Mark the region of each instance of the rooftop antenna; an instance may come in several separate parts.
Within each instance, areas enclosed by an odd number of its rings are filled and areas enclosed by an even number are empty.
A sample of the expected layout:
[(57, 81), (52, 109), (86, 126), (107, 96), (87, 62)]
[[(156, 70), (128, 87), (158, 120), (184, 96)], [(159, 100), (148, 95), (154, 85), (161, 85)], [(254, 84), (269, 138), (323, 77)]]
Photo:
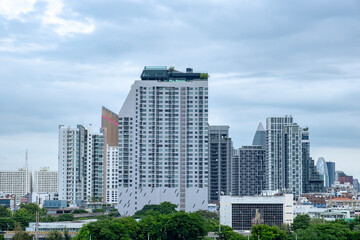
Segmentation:
[(25, 163), (25, 167), (27, 171), (28, 169), (28, 150), (26, 149)]

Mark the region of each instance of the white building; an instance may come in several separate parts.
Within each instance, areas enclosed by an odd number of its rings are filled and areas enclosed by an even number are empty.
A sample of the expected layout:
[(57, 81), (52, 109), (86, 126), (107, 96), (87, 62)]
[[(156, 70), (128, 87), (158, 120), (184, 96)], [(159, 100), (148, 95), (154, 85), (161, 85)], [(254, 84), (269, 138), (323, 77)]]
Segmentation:
[(119, 149), (118, 147), (108, 146), (107, 151), (106, 173), (107, 174), (106, 179), (106, 185), (107, 183), (106, 192), (106, 203), (111, 204), (119, 203), (118, 202), (118, 189), (119, 167)]
[(301, 136), (302, 129), (295, 123), (293, 123), (293, 119), (290, 115), (283, 117), (269, 117), (266, 121), (266, 159), (267, 171), (266, 184), (268, 190), (274, 190), (289, 191), (293, 193), (295, 197), (299, 197), (303, 191), (302, 190), (302, 147)]
[(0, 171), (0, 192), (4, 194), (14, 194), (16, 197), (16, 202), (18, 203), (20, 202), (20, 198), (26, 195), (27, 194), (32, 192), (32, 173), (26, 168), (22, 168), (17, 171)]
[(31, 201), (32, 203), (36, 203), (40, 205), (40, 207), (42, 207), (44, 203), (44, 200), (59, 200), (58, 193), (56, 192), (33, 192), (31, 196), (32, 197)]
[(78, 124), (77, 128), (59, 126), (59, 152), (58, 161), (59, 183), (59, 200), (66, 200), (74, 204), (79, 200), (102, 200), (103, 196), (103, 188), (104, 176), (103, 169), (105, 152), (104, 145), (104, 138), (102, 133), (93, 133), (91, 127), (86, 128)]
[(272, 226), (280, 226), (284, 223), (289, 224), (293, 223), (293, 194), (285, 194), (281, 196), (246, 196), (242, 197), (238, 196), (220, 196), (220, 224), (229, 226), (238, 231), (250, 230), (253, 225), (262, 224), (266, 224)]
[(193, 73), (191, 68), (184, 73), (164, 67), (145, 67), (140, 80), (135, 81), (119, 113), (119, 200), (118, 208), (121, 215), (131, 215), (147, 204), (158, 204), (164, 201), (169, 201), (178, 205), (178, 209), (188, 211), (195, 211), (199, 209), (207, 209), (208, 204), (208, 89), (207, 74)]
[(33, 192), (58, 192), (58, 172), (56, 171), (52, 171), (51, 172), (49, 168), (43, 167), (45, 168), (40, 168), (40, 171), (34, 171), (34, 177)]
[[(86, 224), (88, 223), (97, 221), (97, 219), (90, 219), (88, 220), (67, 221), (63, 222), (39, 222), (39, 232), (43, 232), (58, 231), (63, 232), (66, 230), (65, 229), (70, 232), (79, 232), (82, 227)], [(36, 223), (34, 222), (30, 222), (29, 227), (25, 227), (27, 232), (32, 232), (36, 231)]]

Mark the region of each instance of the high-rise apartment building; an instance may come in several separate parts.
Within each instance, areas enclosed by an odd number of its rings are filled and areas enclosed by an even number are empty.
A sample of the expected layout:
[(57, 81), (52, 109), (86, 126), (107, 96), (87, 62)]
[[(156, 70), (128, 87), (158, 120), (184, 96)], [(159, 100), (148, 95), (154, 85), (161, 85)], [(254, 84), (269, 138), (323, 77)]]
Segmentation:
[(219, 195), (229, 195), (231, 191), (231, 168), (232, 146), (232, 142), (229, 136), (229, 126), (209, 126), (209, 202), (218, 202), (220, 198)]
[(323, 181), (321, 176), (317, 170), (313, 160), (310, 155), (310, 143), (309, 132), (308, 128), (303, 128), (302, 131), (302, 169), (303, 193), (307, 193), (322, 192), (326, 189), (324, 189)]
[(295, 197), (299, 196), (302, 192), (302, 158), (301, 129), (293, 120), (292, 116), (287, 116), (283, 117), (268, 117), (266, 123), (266, 147), (267, 151), (266, 156), (266, 184), (268, 190), (274, 190), (287, 191), (293, 193)]
[(207, 209), (208, 199), (208, 75), (204, 73), (193, 73), (192, 69), (188, 68), (185, 73), (167, 67), (145, 67), (141, 75), (141, 80), (135, 81), (119, 113), (119, 199), (118, 210), (123, 215), (131, 215), (147, 204), (158, 204), (164, 201), (169, 201), (178, 205), (178, 210), (193, 211), (200, 209)]
[(329, 186), (330, 188), (336, 179), (336, 175), (335, 162), (326, 162), (327, 167), (329, 176)]
[(115, 113), (104, 107), (102, 107), (101, 128), (104, 134), (104, 140), (105, 148), (106, 152), (104, 160), (104, 173), (105, 177), (104, 192), (104, 202), (110, 204), (117, 204), (118, 195), (119, 161), (118, 155), (119, 149), (118, 147), (119, 143), (119, 116)]
[[(111, 204), (117, 204), (118, 202), (118, 189), (119, 167), (119, 147), (113, 146), (108, 146), (107, 150), (106, 167), (106, 195), (105, 197), (106, 203)], [(105, 183), (104, 186), (105, 188)]]
[(235, 149), (232, 158), (232, 166), (231, 170), (232, 182), (232, 195), (247, 196), (259, 195), (265, 188), (265, 149), (262, 148), (262, 146), (257, 145), (255, 146), (244, 146), (238, 149)]
[(91, 127), (86, 128), (80, 125), (75, 128), (67, 127), (61, 125), (59, 128), (59, 151), (58, 160), (59, 194), (59, 200), (67, 200), (74, 204), (78, 201), (89, 200), (87, 201), (96, 200), (101, 201), (103, 197), (103, 186), (104, 178), (103, 171), (105, 150), (104, 149), (104, 137), (102, 133), (93, 133)]
[(22, 168), (17, 171), (0, 171), (0, 191), (1, 193), (15, 195), (16, 197), (16, 202), (19, 202), (21, 197), (22, 197), (32, 192), (32, 173), (26, 168)]
[(33, 192), (50, 193), (57, 193), (58, 191), (58, 172), (56, 171), (50, 171), (50, 169), (46, 167), (42, 168), (41, 167), (39, 171), (34, 171), (34, 177)]

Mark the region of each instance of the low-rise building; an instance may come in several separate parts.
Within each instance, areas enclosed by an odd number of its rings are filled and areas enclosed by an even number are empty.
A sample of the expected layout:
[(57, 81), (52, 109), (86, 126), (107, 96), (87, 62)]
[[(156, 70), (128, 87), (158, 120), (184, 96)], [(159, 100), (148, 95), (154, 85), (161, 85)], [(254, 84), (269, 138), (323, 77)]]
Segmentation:
[(41, 207), (43, 207), (45, 199), (46, 200), (58, 200), (58, 193), (52, 192), (33, 192), (31, 197), (32, 197), (31, 201), (32, 203), (36, 203)]
[(293, 221), (293, 194), (282, 194), (284, 195), (262, 196), (221, 196), (220, 201), (220, 224), (232, 227), (234, 230), (239, 231), (250, 230), (253, 225), (263, 224), (267, 224), (271, 226), (280, 226), (284, 223), (291, 224)]

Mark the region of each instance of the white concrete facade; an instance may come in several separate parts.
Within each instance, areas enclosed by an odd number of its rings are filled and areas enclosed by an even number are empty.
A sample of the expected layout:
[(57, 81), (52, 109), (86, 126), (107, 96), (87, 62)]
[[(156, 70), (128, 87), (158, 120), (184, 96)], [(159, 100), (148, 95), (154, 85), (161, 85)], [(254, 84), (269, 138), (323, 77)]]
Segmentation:
[(242, 197), (238, 196), (220, 196), (220, 224), (228, 226), (233, 227), (233, 205), (248, 205), (246, 206), (258, 204), (269, 205), (282, 204), (283, 217), (282, 222), (288, 224), (293, 223), (293, 194), (285, 194), (281, 196), (246, 196)]
[(206, 80), (173, 82), (165, 81), (137, 81), (132, 85), (131, 90), (124, 103), (119, 114), (119, 200), (118, 209), (121, 215), (132, 215), (146, 204), (158, 204), (164, 201), (168, 201), (178, 205), (178, 209), (188, 211), (195, 211), (199, 209), (207, 209), (208, 205), (208, 84)]
[(93, 133), (92, 129), (90, 126), (86, 128), (78, 124), (77, 128), (59, 126), (59, 144), (58, 167), (59, 200), (65, 200), (69, 201), (73, 204), (79, 200), (92, 200), (95, 198), (98, 200), (103, 198), (103, 181), (104, 179), (103, 166), (105, 154), (104, 147), (104, 139), (102, 133)]
[(56, 171), (52, 171), (51, 172), (49, 168), (40, 168), (40, 170), (38, 171), (34, 171), (34, 177), (33, 192), (58, 192), (58, 172)]
[(266, 186), (267, 190), (291, 191), (295, 197), (299, 197), (302, 192), (302, 148), (301, 135), (302, 129), (295, 123), (293, 123), (293, 118), (289, 115), (284, 117), (268, 117), (266, 121)]
[(106, 191), (106, 195), (105, 199), (107, 204), (113, 204), (118, 203), (118, 188), (119, 166), (119, 149), (118, 147), (108, 146), (107, 149), (106, 176), (106, 185), (107, 183)]
[(32, 192), (32, 174), (27, 168), (23, 168), (16, 171), (0, 171), (0, 192), (4, 194), (14, 194), (16, 197), (16, 202), (19, 202), (21, 197), (25, 196), (27, 194)]

